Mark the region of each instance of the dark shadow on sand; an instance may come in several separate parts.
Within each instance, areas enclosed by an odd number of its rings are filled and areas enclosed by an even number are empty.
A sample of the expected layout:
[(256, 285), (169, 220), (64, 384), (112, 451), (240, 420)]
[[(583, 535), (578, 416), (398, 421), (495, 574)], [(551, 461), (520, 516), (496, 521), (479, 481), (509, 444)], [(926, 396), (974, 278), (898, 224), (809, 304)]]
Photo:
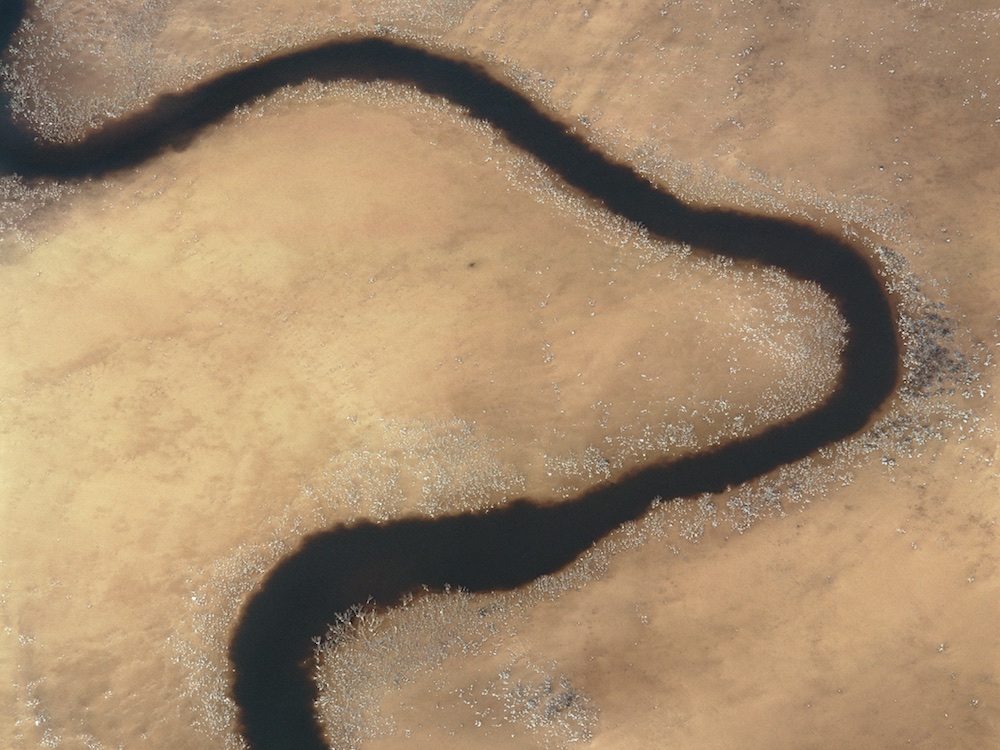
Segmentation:
[[(109, 124), (73, 144), (42, 143), (11, 118), (6, 97), (0, 119), (0, 169), (27, 178), (79, 179), (99, 176), (149, 161), (168, 148), (182, 148), (208, 125), (228, 115), (233, 108), (282, 87), (310, 80), (397, 81), (449, 100), (502, 131), (508, 140), (541, 160), (567, 184), (665, 240), (688, 243), (702, 252), (773, 266), (796, 278), (816, 282), (836, 303), (850, 330), (836, 390), (815, 410), (719, 448), (652, 464), (554, 506), (519, 498), (492, 512), (339, 527), (307, 538), (295, 553), (278, 563), (246, 603), (229, 647), (234, 673), (232, 693), (240, 712), (241, 730), (252, 748), (315, 750), (326, 747), (313, 709), (317, 691), (310, 673), (314, 645), (340, 613), (371, 600), (381, 607), (393, 606), (407, 593), (457, 586), (473, 592), (512, 589), (565, 566), (621, 524), (645, 514), (655, 498), (676, 499), (724, 491), (861, 431), (893, 392), (899, 377), (899, 345), (889, 298), (862, 252), (840, 238), (791, 220), (687, 206), (624, 164), (615, 163), (479, 66), (383, 39), (361, 39), (330, 43), (283, 54), (211, 78), (182, 93), (161, 96), (147, 109)], [(10, 0), (0, 14), (0, 40), (5, 51), (25, 9), (24, 0)]]

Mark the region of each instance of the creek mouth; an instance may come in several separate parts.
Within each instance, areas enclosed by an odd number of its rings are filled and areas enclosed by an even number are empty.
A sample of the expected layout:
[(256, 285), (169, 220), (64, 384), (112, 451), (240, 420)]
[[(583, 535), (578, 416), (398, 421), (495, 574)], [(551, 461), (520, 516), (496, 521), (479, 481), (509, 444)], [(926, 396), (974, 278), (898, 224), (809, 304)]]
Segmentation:
[[(0, 170), (27, 178), (73, 180), (100, 176), (148, 162), (168, 149), (181, 149), (209, 125), (256, 98), (303, 81), (385, 81), (411, 85), (466, 109), (470, 117), (488, 122), (514, 144), (546, 165), (569, 186), (666, 241), (687, 243), (698, 251), (774, 267), (797, 279), (814, 282), (831, 297), (849, 328), (837, 384), (825, 401), (811, 411), (714, 449), (650, 464), (555, 505), (519, 498), (488, 512), (337, 527), (305, 538), (297, 551), (277, 563), (244, 606), (228, 649), (233, 668), (232, 696), (238, 706), (240, 730), (252, 749), (318, 749), (327, 747), (314, 707), (318, 692), (311, 675), (315, 639), (325, 637), (330, 623), (357, 605), (394, 606), (410, 594), (453, 587), (479, 592), (513, 589), (562, 568), (622, 524), (642, 516), (658, 499), (672, 500), (725, 491), (862, 431), (892, 394), (900, 378), (899, 342), (890, 299), (860, 247), (800, 221), (687, 205), (624, 164), (616, 163), (478, 65), (382, 38), (332, 42), (285, 53), (213, 77), (184, 92), (160, 96), (148, 108), (109, 124), (72, 143), (41, 142), (15, 120), (4, 96), (0, 116)], [(0, 43), (5, 51), (26, 10), (25, 0), (13, 0), (0, 15)]]

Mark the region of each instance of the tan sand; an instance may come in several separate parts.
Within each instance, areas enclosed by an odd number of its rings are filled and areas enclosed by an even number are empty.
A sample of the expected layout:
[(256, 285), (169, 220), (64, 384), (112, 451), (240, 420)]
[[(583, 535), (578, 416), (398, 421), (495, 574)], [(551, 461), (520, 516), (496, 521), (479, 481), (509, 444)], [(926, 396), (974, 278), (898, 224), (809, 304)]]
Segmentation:
[[(533, 166), (450, 108), (398, 89), (345, 87), (283, 95), (226, 120), (183, 151), (60, 197), (26, 221), (16, 217), (31, 195), (4, 209), (17, 225), (3, 236), (2, 464), (3, 702), (0, 747), (236, 747), (224, 647), (237, 607), (265, 570), (306, 532), (338, 521), (483, 507), (523, 494), (557, 499), (646, 460), (723, 440), (810, 406), (835, 377), (840, 325), (816, 290), (754, 270), (725, 268), (652, 243), (533, 175)], [(14, 63), (39, 67), (36, 125), (63, 111), (71, 129), (262, 50), (378, 23), (485, 58), (605, 148), (692, 200), (858, 224), (898, 252), (891, 279), (922, 285), (904, 296), (911, 321), (943, 299), (956, 337), (927, 336), (964, 356), (939, 393), (897, 402), (878, 430), (817, 462), (622, 531), (561, 577), (506, 596), (436, 596), (384, 617), (322, 666), (324, 712), (332, 741), (376, 747), (564, 747), (584, 739), (594, 748), (988, 748), (1000, 739), (1000, 573), (998, 569), (993, 370), (986, 360), (998, 345), (997, 82), (1000, 18), (969, 3), (821, 6), (539, 2), (336, 5), (302, 11), (286, 0), (243, 6), (188, 0), (130, 15), (116, 5), (47, 7)], [(47, 33), (83, 65), (48, 70)], [(111, 39), (103, 57), (143, 62), (125, 76), (93, 51), (93, 39)]]

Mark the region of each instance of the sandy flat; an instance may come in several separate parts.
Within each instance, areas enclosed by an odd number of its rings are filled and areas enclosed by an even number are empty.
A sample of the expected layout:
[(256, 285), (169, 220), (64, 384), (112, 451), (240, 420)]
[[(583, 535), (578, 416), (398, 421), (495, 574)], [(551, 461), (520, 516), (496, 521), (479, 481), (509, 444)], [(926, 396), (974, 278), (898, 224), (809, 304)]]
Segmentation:
[[(237, 747), (224, 648), (241, 600), (304, 533), (343, 521), (482, 508), (525, 494), (554, 501), (650, 460), (707, 446), (808, 408), (832, 388), (842, 332), (832, 306), (814, 288), (753, 268), (730, 267), (648, 239), (538, 174), (533, 164), (457, 110), (404, 89), (312, 86), (253, 105), (153, 163), (57, 194), (6, 189), (0, 371), (2, 624), (3, 747)], [(663, 507), (598, 547), (562, 576), (507, 595), (431, 597), (367, 623), (319, 668), (331, 742), (369, 747), (656, 748), (993, 747), (1000, 739), (1000, 589), (993, 354), (997, 345), (999, 93), (1000, 16), (971, 3), (713, 7), (675, 3), (391, 3), (301, 10), (284, 0), (244, 7), (188, 0), (127, 15), (118, 6), (44, 6), (13, 57), (30, 120), (43, 132), (63, 112), (68, 132), (269, 49), (381, 25), (395, 34), (469, 52), (606, 149), (690, 201), (796, 216), (880, 238), (887, 281), (899, 295), (908, 351), (906, 388), (871, 431), (809, 463), (685, 508)], [(129, 77), (104, 59), (133, 61)]]

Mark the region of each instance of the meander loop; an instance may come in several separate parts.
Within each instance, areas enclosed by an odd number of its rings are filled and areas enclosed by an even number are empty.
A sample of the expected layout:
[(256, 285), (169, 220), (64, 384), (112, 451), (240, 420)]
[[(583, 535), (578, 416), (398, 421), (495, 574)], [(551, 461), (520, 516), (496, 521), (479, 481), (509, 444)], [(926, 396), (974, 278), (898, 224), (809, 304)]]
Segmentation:
[[(308, 81), (385, 81), (409, 85), (447, 100), (497, 129), (510, 143), (538, 159), (571, 190), (575, 190), (665, 241), (688, 243), (699, 251), (774, 267), (795, 278), (815, 282), (831, 297), (849, 329), (836, 389), (813, 410), (718, 447), (655, 462), (557, 504), (516, 499), (493, 511), (337, 527), (304, 539), (297, 551), (277, 563), (245, 604), (228, 649), (234, 672), (232, 690), (243, 736), (255, 750), (319, 750), (327, 746), (314, 707), (318, 692), (311, 674), (315, 644), (341, 614), (367, 602), (389, 608), (411, 594), (457, 587), (473, 592), (509, 590), (561, 569), (625, 522), (641, 517), (655, 502), (723, 492), (863, 430), (893, 393), (900, 375), (899, 342), (890, 299), (861, 248), (804, 223), (736, 211), (688, 206), (626, 165), (614, 162), (514, 89), (475, 64), (380, 37), (337, 41), (278, 55), (217, 75), (181, 93), (164, 95), (139, 112), (110, 123), (72, 143), (43, 143), (15, 121), (5, 96), (0, 117), (0, 170), (30, 179), (89, 179), (145, 163), (171, 148), (183, 148), (194, 136), (241, 105), (283, 87)], [(24, 0), (15, 0), (0, 15), (0, 40), (5, 51), (25, 11)]]

